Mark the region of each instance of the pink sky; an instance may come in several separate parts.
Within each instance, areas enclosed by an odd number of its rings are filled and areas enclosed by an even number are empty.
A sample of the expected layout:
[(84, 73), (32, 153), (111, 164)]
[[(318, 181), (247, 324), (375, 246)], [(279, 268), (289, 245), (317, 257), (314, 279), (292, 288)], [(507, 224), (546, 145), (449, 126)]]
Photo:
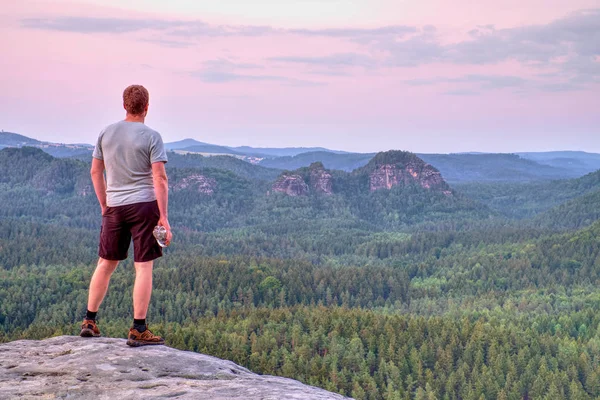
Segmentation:
[(504, 1), (386, 0), (376, 1), (306, 0), (197, 2), (137, 0), (23, 1), (4, 4), (0, 13), (0, 47), (2, 51), (0, 105), (0, 128), (48, 141), (94, 143), (100, 129), (123, 116), (120, 94), (127, 85), (140, 82), (151, 91), (151, 107), (147, 122), (169, 141), (191, 137), (205, 142), (229, 145), (276, 146), (319, 146), (360, 152), (400, 149), (418, 152), (583, 150), (600, 153), (598, 100), (600, 96), (600, 6), (597, 0), (508, 0)]

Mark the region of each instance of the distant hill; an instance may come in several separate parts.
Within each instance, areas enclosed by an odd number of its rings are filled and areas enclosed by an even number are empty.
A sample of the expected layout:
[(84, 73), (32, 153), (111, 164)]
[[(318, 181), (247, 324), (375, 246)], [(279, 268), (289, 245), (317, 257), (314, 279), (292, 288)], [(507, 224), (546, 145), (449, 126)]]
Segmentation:
[[(565, 167), (546, 165), (511, 154), (417, 154), (421, 159), (437, 168), (441, 172), (444, 179), (451, 183), (474, 182), (527, 182), (531, 181), (573, 178), (581, 176), (580, 169), (571, 170)], [(322, 162), (326, 168), (347, 171), (352, 171), (365, 165), (372, 159), (375, 154), (371, 153), (360, 154), (356, 153), (338, 154), (322, 152), (309, 152), (290, 157), (269, 158), (260, 161), (260, 165), (273, 168), (292, 170), (308, 166), (314, 162)]]
[[(424, 162), (412, 153), (396, 151), (377, 154), (366, 166), (351, 172), (328, 170), (319, 162), (295, 171), (284, 172), (250, 164), (228, 156), (207, 157), (169, 153), (170, 216), (172, 223), (194, 230), (211, 231), (224, 228), (245, 228), (256, 227), (264, 232), (293, 232), (320, 227), (334, 228), (351, 224), (364, 225), (366, 229), (407, 229), (418, 224), (435, 224), (448, 219), (464, 219), (488, 217), (489, 211), (464, 197), (456, 196), (437, 170)], [(0, 150), (0, 167), (3, 172), (0, 183), (6, 185), (0, 196), (0, 216), (26, 216), (42, 221), (79, 226), (93, 226), (98, 223), (98, 206), (89, 175), (89, 162), (53, 157), (37, 148), (23, 147)]]
[(164, 143), (164, 145), (167, 150), (182, 149), (187, 147), (196, 146), (200, 146), (209, 145), (208, 143), (200, 142), (194, 139), (189, 138), (180, 141), (172, 142), (168, 142)]
[(306, 147), (272, 148), (258, 148), (247, 146), (240, 146), (238, 147), (230, 147), (232, 150), (243, 153), (248, 154), (261, 154), (266, 155), (272, 157), (292, 157), (300, 154), (316, 152), (321, 152), (337, 154), (352, 154), (344, 151), (335, 150), (331, 150), (326, 148), (318, 147)]
[(541, 164), (575, 171), (580, 176), (600, 169), (600, 154), (590, 153), (579, 151), (553, 151), (551, 152), (539, 152), (517, 153), (516, 154), (523, 158), (535, 161)]
[[(482, 203), (510, 218), (525, 218), (532, 217), (568, 202), (574, 201), (573, 207), (578, 207), (577, 199), (584, 196), (591, 195), (600, 190), (600, 170), (580, 178), (563, 180), (508, 183), (474, 182), (458, 184), (454, 186), (457, 191), (474, 200)], [(564, 208), (557, 208), (563, 210), (562, 214), (567, 215)], [(583, 202), (589, 205), (589, 198)], [(588, 209), (592, 214), (596, 210)], [(556, 220), (555, 216), (548, 218)], [(569, 225), (568, 222), (562, 225)]]
[(0, 148), (21, 147), (27, 146), (40, 148), (47, 153), (55, 157), (68, 158), (70, 157), (79, 158), (91, 157), (93, 146), (86, 144), (68, 144), (45, 142), (30, 138), (19, 134), (7, 132), (0, 132)]
[(173, 149), (173, 151), (187, 152), (198, 153), (221, 154), (238, 155), (243, 155), (223, 146), (206, 144), (202, 145), (196, 145), (183, 148), (179, 149)]
[(230, 171), (240, 176), (250, 180), (258, 180), (267, 181), (274, 180), (282, 172), (279, 170), (252, 164), (231, 156), (215, 156), (207, 157), (197, 154), (179, 154), (172, 152), (168, 152), (168, 159), (167, 168), (209, 168), (220, 169)]
[(9, 147), (17, 147), (37, 145), (41, 144), (42, 142), (16, 133), (8, 132), (0, 132), (0, 148)]
[(582, 175), (577, 171), (562, 167), (546, 165), (512, 154), (418, 154), (422, 159), (439, 169), (446, 180), (453, 183), (470, 182), (525, 182), (541, 180), (550, 180), (570, 178), (575, 178)]
[(600, 187), (599, 189), (587, 194), (578, 197), (559, 205), (535, 217), (534, 222), (535, 226), (540, 226), (549, 227), (555, 229), (576, 229), (588, 226), (600, 220)]
[[(499, 183), (544, 181), (577, 178), (600, 168), (600, 154), (580, 152), (565, 151), (555, 152), (504, 154), (469, 153), (445, 154), (418, 154), (419, 157), (439, 170), (446, 181), (453, 184), (459, 184), (473, 182), (490, 182)], [(372, 159), (375, 153), (350, 153), (322, 148), (303, 148), (299, 147), (281, 148), (261, 148), (246, 146), (233, 147), (210, 144), (189, 138), (180, 141), (164, 143), (168, 150), (184, 153), (199, 153), (205, 155), (229, 155), (254, 164), (259, 164), (264, 167), (285, 170), (294, 170), (309, 166), (315, 162), (320, 162), (328, 169), (345, 171), (349, 172), (364, 166)], [(30, 146), (38, 147), (56, 157), (89, 160), (93, 149), (93, 145), (81, 144), (65, 144), (44, 142), (14, 133), (2, 132), (0, 136), (0, 148)]]
[(461, 196), (456, 196), (437, 170), (412, 153), (400, 151), (380, 152), (364, 166), (351, 172), (326, 169), (323, 163), (317, 162), (296, 170), (283, 172), (273, 184), (271, 190), (271, 195), (274, 199), (268, 210), (275, 215), (310, 215), (314, 218), (330, 220), (329, 224), (334, 225), (334, 220), (342, 217), (348, 221), (361, 221), (381, 228), (392, 229), (399, 229), (418, 224), (427, 224), (435, 220), (439, 223), (449, 218), (460, 220), (472, 218), (485, 218), (489, 216), (489, 209)]
[[(557, 182), (545, 191), (548, 197), (556, 197), (559, 192), (562, 198), (569, 196), (570, 199), (535, 217), (535, 225), (554, 228), (571, 229), (575, 229), (587, 226), (600, 219), (600, 170), (589, 174), (581, 178), (562, 182)], [(552, 196), (553, 192), (557, 193)]]
[(347, 152), (327, 149), (320, 147), (310, 147), (306, 148), (302, 147), (270, 148), (262, 148), (247, 146), (236, 146), (238, 147), (216, 145), (198, 141), (194, 139), (189, 138), (179, 141), (165, 143), (165, 147), (169, 150), (189, 150), (190, 147), (202, 148), (215, 151), (204, 151), (223, 154), (229, 154), (266, 157), (276, 157), (293, 156), (304, 153), (313, 152), (322, 152), (340, 154), (347, 154)]
[(325, 168), (350, 172), (367, 164), (375, 155), (375, 153), (364, 154), (360, 153), (346, 153), (344, 154), (320, 151), (299, 154), (294, 156), (287, 156), (262, 160), (259, 164), (266, 167), (288, 170), (293, 170), (308, 166), (315, 162), (322, 162)]

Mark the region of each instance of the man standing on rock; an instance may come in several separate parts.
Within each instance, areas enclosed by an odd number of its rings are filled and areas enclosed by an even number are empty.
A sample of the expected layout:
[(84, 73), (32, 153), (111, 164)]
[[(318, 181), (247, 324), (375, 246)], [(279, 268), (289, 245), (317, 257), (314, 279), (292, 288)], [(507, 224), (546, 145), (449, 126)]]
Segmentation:
[(153, 260), (162, 256), (162, 250), (152, 234), (156, 224), (165, 227), (167, 233), (166, 246), (171, 242), (172, 234), (168, 219), (168, 183), (165, 168), (167, 157), (161, 135), (144, 124), (149, 105), (149, 93), (143, 86), (133, 85), (126, 88), (123, 94), (123, 104), (127, 113), (125, 119), (109, 126), (101, 132), (93, 153), (91, 176), (96, 195), (100, 203), (102, 214), (98, 263), (90, 284), (87, 313), (82, 324), (80, 337), (99, 337), (100, 332), (96, 324), (96, 315), (107, 291), (110, 279), (120, 260), (126, 259), (131, 240), (134, 244), (134, 262), (136, 274), (133, 294), (134, 321), (128, 335), (127, 344), (131, 346), (156, 345), (164, 344), (164, 339), (155, 335), (146, 327), (146, 316), (152, 290)]

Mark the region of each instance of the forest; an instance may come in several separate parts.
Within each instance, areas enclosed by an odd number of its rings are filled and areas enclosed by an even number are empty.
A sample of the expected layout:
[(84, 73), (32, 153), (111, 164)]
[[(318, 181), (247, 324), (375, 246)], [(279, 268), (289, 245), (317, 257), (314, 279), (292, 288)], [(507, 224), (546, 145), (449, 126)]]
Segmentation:
[[(487, 181), (451, 184), (452, 197), (410, 184), (373, 192), (362, 189), (365, 177), (357, 173), (332, 170), (334, 195), (312, 194), (294, 197), (278, 193), (267, 194), (280, 172), (229, 157), (182, 156), (169, 153), (168, 175), (174, 185), (196, 174), (217, 182), (208, 194), (194, 186), (171, 190), (170, 217), (176, 240), (155, 266), (155, 284), (149, 316), (151, 328), (166, 337), (167, 345), (231, 360), (258, 373), (284, 376), (358, 399), (594, 399), (600, 397), (600, 171), (573, 179), (494, 183)], [(61, 334), (75, 334), (85, 310), (88, 283), (94, 268), (100, 222), (100, 210), (90, 185), (88, 161), (54, 158), (34, 148), (6, 149), (0, 150), (0, 342), (26, 338), (39, 339)], [(116, 270), (98, 320), (104, 335), (124, 337), (131, 322), (132, 256)]]

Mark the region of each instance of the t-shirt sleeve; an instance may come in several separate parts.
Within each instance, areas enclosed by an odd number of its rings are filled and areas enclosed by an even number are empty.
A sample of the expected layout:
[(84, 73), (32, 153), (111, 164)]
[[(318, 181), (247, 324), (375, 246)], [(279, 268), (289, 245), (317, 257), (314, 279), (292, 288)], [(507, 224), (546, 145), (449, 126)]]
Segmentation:
[(102, 138), (104, 134), (103, 130), (99, 135), (93, 153), (92, 157), (100, 160), (103, 160), (102, 141)]
[(168, 160), (166, 151), (160, 134), (156, 133), (156, 134), (152, 135), (151, 139), (150, 148), (150, 159), (151, 163), (160, 162), (167, 162)]

